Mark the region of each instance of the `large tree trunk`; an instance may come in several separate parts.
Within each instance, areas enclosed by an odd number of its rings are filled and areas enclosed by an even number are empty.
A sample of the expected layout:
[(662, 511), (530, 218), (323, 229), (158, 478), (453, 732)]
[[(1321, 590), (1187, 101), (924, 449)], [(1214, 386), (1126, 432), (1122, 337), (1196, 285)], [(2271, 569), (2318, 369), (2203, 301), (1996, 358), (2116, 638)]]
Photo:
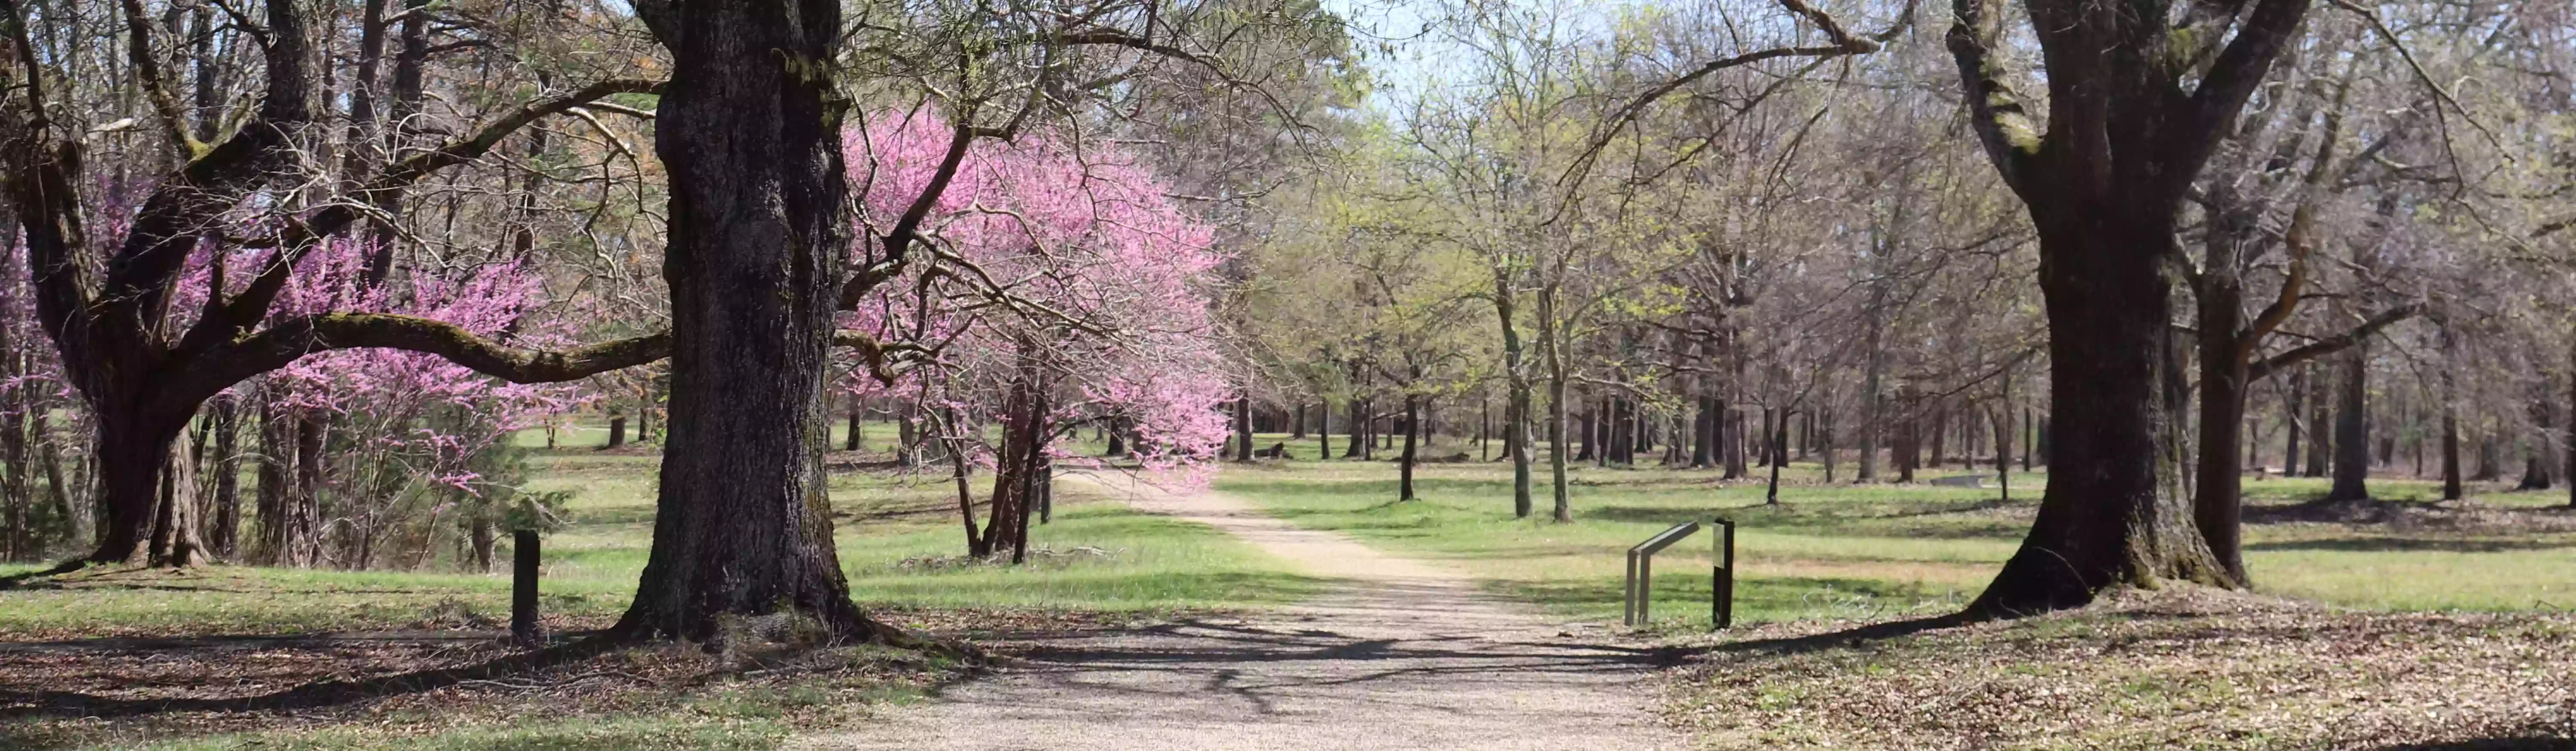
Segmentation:
[[(962, 439), (956, 438), (958, 419), (954, 407), (943, 407), (939, 424), (945, 425), (932, 440), (947, 448), (942, 451), (949, 463), (959, 511), (968, 546), (968, 552), (971, 557), (984, 558), (992, 553), (992, 542), (975, 519), (974, 501), (970, 483), (971, 470), (967, 453), (964, 449)], [(1113, 428), (1112, 437), (1118, 432)]]
[(1878, 450), (1884, 407), (1881, 393), (1885, 355), (1881, 342), (1882, 330), (1883, 284), (1874, 284), (1871, 307), (1865, 311), (1869, 316), (1866, 344), (1867, 350), (1861, 398), (1862, 413), (1859, 427), (1857, 483), (1875, 483), (1878, 479)]
[(1742, 479), (1749, 476), (1746, 445), (1748, 437), (1744, 424), (1744, 417), (1733, 409), (1733, 405), (1744, 403), (1741, 392), (1745, 380), (1744, 373), (1747, 362), (1746, 350), (1740, 331), (1730, 326), (1724, 330), (1725, 346), (1729, 359), (1729, 378), (1718, 406), (1722, 444), (1721, 451), (1725, 456), (1726, 468), (1721, 479)]
[(1560, 523), (1572, 521), (1565, 431), (1567, 426), (1567, 386), (1569, 375), (1555, 309), (1555, 289), (1544, 286), (1539, 292), (1536, 311), (1540, 322), (1540, 343), (1548, 374), (1548, 437), (1551, 447), (1552, 519)]
[(2533, 398), (2531, 412), (2538, 437), (2532, 439), (2526, 452), (2526, 471), (2517, 486), (2518, 490), (2542, 490), (2552, 488), (2554, 467), (2551, 456), (2558, 433), (2556, 429), (2556, 407), (2551, 400), (2557, 392), (2548, 379), (2544, 378), (2539, 391)]
[[(1995, 429), (1996, 450), (1995, 463), (1999, 485), (1999, 500), (2004, 503), (2010, 503), (2010, 449), (2013, 433), (2011, 408), (2007, 404), (1995, 406), (1992, 417)], [(2009, 374), (2005, 385), (2009, 389)]]
[(1816, 441), (1825, 474), (1825, 481), (1830, 483), (1836, 480), (1837, 458), (1835, 443), (1834, 417), (1830, 411), (1826, 411), (1810, 423), (1817, 431)]
[(90, 563), (159, 565), (168, 562), (185, 565), (187, 561), (166, 561), (147, 545), (168, 499), (163, 491), (171, 453), (185, 424), (184, 418), (169, 419), (139, 414), (145, 410), (93, 399), (92, 404), (96, 438), (94, 460), (99, 481), (100, 503), (104, 513), (97, 547), (86, 559)]
[(238, 436), (240, 425), (240, 407), (237, 398), (226, 396), (216, 403), (213, 416), (215, 441), (213, 445), (214, 499), (214, 516), (208, 542), (215, 556), (228, 560), (237, 559), (240, 518), (239, 465)]
[(2199, 385), (2199, 409), (2195, 491), (2193, 495), (2194, 522), (2222, 571), (2232, 582), (2246, 581), (2241, 552), (2242, 456), (2235, 449), (2243, 439), (2244, 417), (2250, 387), (2246, 340), (2262, 333), (2246, 331), (2243, 319), (2244, 283), (2237, 270), (2242, 249), (2256, 230), (2250, 216), (2239, 208), (2232, 188), (2214, 190), (2214, 201), (2219, 207), (2208, 221), (2205, 268), (2195, 290)]
[(864, 405), (863, 401), (854, 397), (851, 401), (846, 418), (843, 451), (854, 452), (861, 450), (863, 443), (863, 429), (862, 425)]
[(1601, 457), (1597, 440), (1599, 432), (1597, 428), (1599, 410), (1588, 404), (1584, 411), (1574, 416), (1577, 431), (1580, 436), (1579, 447), (1573, 459), (1577, 461), (1599, 461)]
[(265, 565), (285, 565), (285, 502), (292, 465), (293, 425), (279, 399), (263, 390), (259, 402), (260, 415), (258, 463), (255, 479), (255, 511), (258, 555), (253, 559)]
[(2335, 423), (2333, 480), (2327, 499), (2332, 500), (2358, 500), (2369, 498), (2366, 482), (2371, 460), (2366, 405), (2367, 346), (2357, 342), (2344, 353), (2344, 376), (2341, 380), (2340, 402)]
[(841, 640), (887, 635), (852, 603), (836, 556), (823, 455), (828, 442), (825, 381), (849, 234), (847, 183), (840, 154), (842, 108), (829, 69), (837, 49), (841, 10), (837, 1), (739, 2), (732, 0), (656, 0), (635, 5), (673, 57), (672, 75), (658, 106), (656, 151), (671, 174), (664, 275), (671, 293), (670, 438), (661, 467), (653, 545), (631, 606), (614, 630), (626, 636), (722, 643), (725, 618), (794, 611)]
[(183, 434), (166, 456), (148, 558), (155, 565), (186, 567), (208, 562), (207, 550), (200, 533), (203, 526), (202, 503), (195, 459), (198, 451)]
[(1038, 479), (1051, 430), (1046, 417), (1046, 376), (1032, 354), (1030, 345), (1022, 343), (1020, 372), (1013, 380), (1003, 406), (1001, 448), (996, 457), (990, 521), (985, 526), (984, 538), (987, 547), (995, 551), (1006, 545), (1012, 551), (1012, 564), (1024, 563), (1028, 552), (1027, 534), (1039, 484)]
[(648, 443), (652, 441), (653, 412), (655, 400), (653, 394), (654, 389), (651, 377), (646, 373), (637, 408), (637, 425), (634, 440), (639, 443)]
[(2287, 428), (2282, 475), (2286, 477), (2295, 477), (2299, 475), (2301, 460), (2301, 442), (2306, 420), (2302, 412), (2302, 405), (2305, 397), (2308, 367), (2298, 367), (2293, 369), (2282, 396), (2283, 418)]
[(1766, 434), (1764, 443), (1770, 458), (1768, 465), (1769, 475), (1766, 487), (1766, 505), (1776, 506), (1780, 503), (1778, 493), (1782, 466), (1786, 463), (1784, 455), (1788, 449), (1789, 423), (1793, 413), (1787, 409), (1776, 410), (1776, 419), (1773, 417), (1775, 410), (1765, 407)]
[(1898, 402), (1905, 416), (1902, 422), (1896, 427), (1897, 435), (1893, 448), (1891, 460), (1898, 473), (1898, 483), (1910, 483), (1915, 481), (1915, 471), (1919, 468), (1921, 455), (1921, 438), (1920, 401), (1912, 383), (1900, 385)]
[(2455, 408), (2446, 403), (2443, 409), (2441, 420), (2442, 486), (2444, 500), (2459, 500), (2464, 497), (2463, 476), (2460, 452), (2460, 437)]
[(2177, 32), (2170, 3), (2091, 3), (2087, 0), (2027, 0), (2027, 30), (2038, 40), (2045, 65), (2045, 127), (2024, 108), (2010, 60), (2002, 54), (2007, 18), (1999, 0), (1952, 0), (1953, 22), (1947, 37), (1976, 135), (2001, 178), (2026, 205), (2040, 241), (2040, 287), (2048, 314), (2048, 406), (2058, 419), (2050, 435), (2050, 481), (2023, 545), (1968, 609), (1968, 615), (2011, 615), (2083, 605), (2112, 585), (2156, 586), (2158, 580), (2226, 581), (2226, 571), (2201, 538), (2182, 488), (2182, 364), (2172, 341), (2173, 228), (2203, 164), (2303, 21), (2309, 0), (2260, 0), (2227, 13), (2190, 13)]
[(1317, 456), (1319, 461), (1328, 461), (1332, 459), (1332, 450), (1330, 426), (1331, 408), (1329, 397), (1319, 399), (1316, 437), (1319, 445)]
[(1968, 609), (1974, 614), (2009, 615), (2083, 605), (2104, 589), (2123, 584), (2153, 586), (2161, 579), (2224, 582), (2225, 570), (2202, 539), (2182, 490), (2182, 472), (2169, 448), (2180, 419), (2163, 390), (2182, 374), (2172, 371), (2167, 254), (2171, 253), (2170, 213), (2117, 205), (2032, 210), (2042, 240), (2041, 284), (2050, 326), (2051, 398), (2057, 417), (2051, 437), (2051, 478), (2028, 537), (1992, 583)]
[(1233, 409), (1233, 426), (1235, 449), (1235, 459), (1240, 462), (1250, 462), (1253, 457), (1253, 436), (1251, 403), (1248, 395), (1239, 395)]
[(1400, 501), (1415, 500), (1414, 475), (1417, 435), (1421, 432), (1419, 418), (1419, 396), (1408, 392), (1404, 398), (1405, 430), (1400, 458)]
[[(34, 498), (32, 478), (33, 453), (27, 418), (33, 404), (25, 388), (0, 391), (0, 504), (6, 504), (6, 517), (0, 517), (0, 560), (13, 561), (28, 560), (34, 556), (37, 542), (34, 527)], [(11, 378), (23, 370), (20, 350), (8, 339), (5, 327), (0, 327), (0, 378)], [(0, 257), (0, 273), (14, 273), (5, 257)], [(4, 216), (0, 217), (0, 227), (10, 226)]]
[(2501, 445), (2496, 435), (2498, 428), (2493, 425), (2492, 420), (2489, 427), (2479, 438), (2477, 469), (2469, 479), (2476, 481), (2489, 482), (2500, 479), (2502, 472)]
[(1366, 399), (1354, 398), (1347, 402), (1348, 416), (1345, 430), (1346, 436), (1346, 445), (1342, 458), (1354, 460), (1366, 459), (1369, 441), (1367, 430), (1370, 420)]
[(2328, 431), (2333, 419), (2327, 396), (2328, 380), (2319, 366), (2312, 363), (2306, 368), (2308, 389), (2306, 398), (2308, 405), (2309, 444), (2303, 475), (2309, 477), (2327, 477), (2330, 449), (2335, 436)]

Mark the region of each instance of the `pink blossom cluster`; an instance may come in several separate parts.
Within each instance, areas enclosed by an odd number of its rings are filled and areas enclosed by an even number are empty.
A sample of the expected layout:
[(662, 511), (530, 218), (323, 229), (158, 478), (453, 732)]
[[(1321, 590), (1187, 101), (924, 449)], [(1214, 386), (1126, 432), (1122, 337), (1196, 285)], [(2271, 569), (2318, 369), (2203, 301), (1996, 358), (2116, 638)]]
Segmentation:
[(57, 351), (37, 320), (27, 249), (17, 225), (0, 228), (0, 341), (7, 345), (0, 349), (0, 377), (0, 414), (26, 410), (44, 401), (69, 401), (79, 396), (62, 372)]
[[(971, 145), (952, 180), (926, 215), (921, 233), (943, 256), (936, 264), (915, 260), (908, 277), (883, 286), (843, 323), (887, 339), (935, 346), (936, 359), (895, 386), (969, 415), (994, 416), (1011, 379), (1037, 369), (1052, 383), (1048, 421), (1057, 427), (1118, 417), (1132, 424), (1139, 438), (1138, 456), (1149, 470), (1183, 481), (1199, 480), (1224, 443), (1229, 425), (1220, 405), (1234, 392), (1211, 309), (1217, 285), (1216, 268), (1227, 259), (1214, 242), (1214, 229), (1169, 198), (1167, 184), (1131, 153), (1053, 129), (1038, 129), (1008, 141), (981, 138)], [(878, 112), (850, 130), (844, 153), (860, 203), (858, 234), (864, 258), (880, 249), (882, 237), (929, 187), (952, 142), (954, 127), (935, 112)]]
[[(348, 436), (361, 442), (360, 452), (412, 458), (412, 471), (419, 480), (471, 491), (481, 477), (466, 468), (468, 459), (515, 432), (576, 408), (585, 397), (568, 384), (510, 384), (429, 354), (383, 349), (354, 349), (317, 352), (234, 390), (241, 393), (265, 381), (263, 393), (290, 408), (322, 411), (341, 416), (345, 425), (379, 428)], [(364, 278), (371, 245), (360, 239), (334, 237), (302, 255), (271, 311), (271, 319), (327, 313), (397, 313), (452, 323), (480, 336), (532, 347), (551, 347), (568, 341), (562, 330), (531, 318), (545, 302), (542, 275), (520, 262), (502, 262), (442, 269), (421, 267), (374, 286)], [(174, 316), (188, 316), (201, 308), (218, 251), (209, 245), (199, 247), (182, 276), (172, 308)], [(238, 292), (267, 260), (271, 250), (225, 252), (227, 292)]]

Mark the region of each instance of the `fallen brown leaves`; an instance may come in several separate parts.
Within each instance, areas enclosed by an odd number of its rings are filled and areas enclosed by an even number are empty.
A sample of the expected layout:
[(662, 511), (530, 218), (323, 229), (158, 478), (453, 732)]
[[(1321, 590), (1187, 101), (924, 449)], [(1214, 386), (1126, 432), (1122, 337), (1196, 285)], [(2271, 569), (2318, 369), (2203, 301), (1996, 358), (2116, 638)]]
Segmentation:
[[(754, 703), (757, 712), (798, 727), (829, 727), (864, 715), (890, 696), (950, 679), (964, 670), (945, 658), (881, 647), (782, 650), (750, 660), (678, 643), (631, 648), (534, 670), (323, 706), (274, 711), (124, 710), (147, 703), (270, 696), (319, 681), (360, 680), (481, 664), (517, 653), (498, 630), (453, 628), (479, 620), (435, 607), (412, 630), (364, 633), (220, 636), (127, 634), (109, 638), (0, 642), (0, 736), (0, 746), (51, 747), (298, 728), (384, 737), (432, 735), (451, 729), (506, 724), (525, 717), (567, 718), (706, 713), (711, 702)], [(1003, 639), (1122, 626), (1130, 617), (1065, 613), (877, 608), (871, 614), (889, 622), (948, 635)], [(114, 707), (106, 719), (60, 708), (67, 699)], [(607, 623), (555, 619), (547, 625), (558, 631), (605, 627)]]
[(1712, 644), (1683, 671), (1673, 688), (1672, 719), (1718, 748), (2033, 749), (2038, 748), (2377, 749), (2576, 748), (2576, 616), (2351, 612), (2250, 596), (2189, 589), (2122, 596), (2083, 611), (2014, 621), (1935, 629), (1878, 640), (1842, 637), (1854, 624), (1773, 624)]

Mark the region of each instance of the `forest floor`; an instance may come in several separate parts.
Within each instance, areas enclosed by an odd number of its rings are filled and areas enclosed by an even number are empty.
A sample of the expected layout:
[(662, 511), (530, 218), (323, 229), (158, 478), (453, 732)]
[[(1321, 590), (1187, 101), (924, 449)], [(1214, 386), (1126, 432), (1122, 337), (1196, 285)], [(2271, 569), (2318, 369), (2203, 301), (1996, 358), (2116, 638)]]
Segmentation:
[(1735, 629), (1709, 632), (1711, 543), (1703, 532), (1656, 557), (1656, 621), (1644, 630), (1682, 658), (1659, 677), (1663, 716), (1701, 749), (2576, 749), (2576, 546), (2576, 516), (2565, 490), (2518, 492), (2494, 483), (2473, 484), (2468, 501), (2440, 502), (2435, 484), (2408, 476), (2373, 477), (2374, 501), (2324, 504), (2322, 479), (2248, 478), (2247, 558), (2259, 589), (2242, 594), (2187, 587), (2125, 594), (2082, 610), (2008, 622), (1965, 625), (1946, 622), (2013, 551), (2029, 524), (2046, 475), (2014, 471), (2007, 500), (1989, 469), (1935, 468), (1920, 478), (1983, 476), (1983, 488), (1930, 483), (1860, 486), (1826, 481), (1820, 465), (1791, 465), (1774, 506), (1760, 480), (1722, 480), (1715, 471), (1577, 466), (1572, 475), (1574, 523), (1553, 523), (1543, 465), (1531, 519), (1511, 516), (1509, 469), (1486, 461), (1418, 467), (1416, 501), (1398, 501), (1395, 474), (1384, 462), (1288, 461), (1230, 468), (1219, 487), (1303, 528), (1340, 532), (1381, 550), (1475, 573), (1488, 592), (1535, 603), (1578, 627), (1616, 622), (1626, 547), (1679, 522), (1725, 517), (1738, 524)]
[(1017, 667), (938, 692), (928, 704), (854, 731), (801, 738), (789, 748), (944, 751), (1006, 751), (1077, 746), (1088, 749), (1210, 749), (1280, 751), (1294, 749), (1547, 751), (1582, 748), (1681, 749), (1683, 740), (1651, 715), (1650, 668), (1671, 654), (1597, 629), (1567, 630), (1525, 605), (1480, 591), (1465, 572), (1380, 553), (1341, 534), (1295, 528), (1231, 496), (1213, 493), (1178, 495), (1111, 478), (1131, 506), (1223, 530), (1337, 586), (1286, 611), (1177, 620), (1143, 630), (1111, 631), (1038, 641)]
[(2348, 749), (2372, 751), (2539, 751), (2576, 749), (2576, 617), (2558, 614), (2362, 612), (2258, 596), (2187, 588), (2125, 595), (2083, 610), (2009, 622), (1968, 625), (1803, 621), (1763, 624), (1735, 633), (1678, 640), (1691, 657), (1671, 676), (1665, 716), (1708, 749)]
[[(2478, 483), (2468, 501), (2438, 502), (2430, 481), (2376, 476), (2373, 502), (2323, 505), (2321, 479), (2250, 479), (2247, 540), (2257, 593), (2184, 590), (2126, 595), (2084, 611), (1964, 627), (1921, 619), (1955, 611), (2011, 552), (2029, 522), (2045, 473), (2014, 473), (2009, 501), (1995, 488), (1932, 484), (1852, 486), (1805, 462), (1787, 468), (1779, 506), (1762, 505), (1764, 486), (1703, 471), (1577, 466), (1571, 524), (1549, 522), (1543, 470), (1533, 519), (1511, 517), (1508, 468), (1486, 461), (1421, 466), (1418, 501), (1396, 502), (1393, 463), (1289, 461), (1227, 466), (1213, 495), (1188, 499), (1068, 482), (1029, 566), (963, 559), (949, 478), (890, 472), (835, 454), (839, 549), (856, 598), (881, 618), (982, 644), (1017, 661), (989, 675), (917, 653), (861, 648), (711, 655), (688, 649), (628, 650), (491, 675), (432, 677), (516, 655), (495, 637), (509, 600), (507, 576), (469, 572), (446, 550), (375, 571), (209, 568), (86, 572), (0, 592), (0, 749), (319, 749), (979, 748), (983, 747), (1446, 748), (1498, 726), (1530, 748), (1656, 747), (1989, 749), (2126, 748), (2576, 749), (2576, 518), (2562, 491), (2520, 493)], [(652, 515), (652, 448), (596, 451), (567, 443), (536, 455), (533, 490), (575, 489), (568, 527), (547, 538), (543, 603), (549, 629), (570, 636), (606, 626), (622, 611), (645, 554)], [(1657, 557), (1657, 621), (1640, 630), (1615, 625), (1623, 549), (1675, 522), (1719, 516), (1738, 523), (1737, 627), (1708, 632), (1709, 537), (1695, 537)]]
[[(394, 571), (296, 570), (226, 565), (185, 570), (109, 569), (45, 579), (0, 592), (0, 749), (628, 749), (771, 748), (795, 733), (857, 725), (972, 672), (950, 662), (907, 652), (856, 647), (793, 653), (708, 655), (684, 648), (625, 651), (484, 677), (443, 674), (521, 656), (497, 636), (508, 617), (511, 582), (506, 573), (473, 573), (444, 551)], [(1035, 637), (1055, 637), (1276, 607), (1305, 599), (1329, 586), (1222, 532), (1080, 493), (1065, 493), (1030, 565), (1011, 567), (964, 557), (948, 478), (840, 469), (832, 478), (840, 526), (837, 545), (855, 596), (875, 618), (1002, 649)], [(566, 446), (534, 457), (533, 490), (576, 490), (565, 528), (546, 537), (541, 605), (547, 629), (568, 639), (610, 625), (626, 605), (650, 542), (654, 456), (649, 447), (604, 451)]]

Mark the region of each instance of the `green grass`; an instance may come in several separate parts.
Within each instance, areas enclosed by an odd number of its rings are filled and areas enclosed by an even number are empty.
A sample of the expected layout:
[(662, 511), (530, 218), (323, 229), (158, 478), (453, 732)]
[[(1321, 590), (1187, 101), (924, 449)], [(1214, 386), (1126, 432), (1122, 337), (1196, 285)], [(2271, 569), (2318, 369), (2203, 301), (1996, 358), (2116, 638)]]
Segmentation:
[[(1031, 529), (1032, 544), (1043, 551), (1023, 567), (962, 560), (965, 544), (946, 475), (840, 472), (832, 477), (839, 558), (861, 605), (904, 625), (1046, 622), (1029, 616), (1101, 613), (1150, 616), (1183, 611), (1269, 607), (1304, 599), (1328, 584), (1215, 529), (1139, 512), (1070, 483), (1060, 486), (1053, 522)], [(559, 711), (539, 698), (504, 699), (497, 707), (458, 707), (426, 694), (315, 714), (290, 722), (245, 724), (191, 713), (106, 722), (43, 718), (0, 731), (0, 748), (299, 749), (623, 749), (772, 748), (792, 733), (845, 724), (872, 707), (916, 697), (932, 672), (901, 670), (822, 671), (809, 677), (671, 682), (677, 687), (626, 690), (648, 696)], [(506, 621), (511, 583), (506, 573), (462, 572), (437, 562), (422, 570), (365, 572), (212, 566), (175, 574), (165, 571), (85, 572), (52, 588), (0, 590), (0, 640), (27, 641), (129, 636), (260, 635), (453, 627), (459, 611)], [(605, 627), (624, 610), (649, 551), (657, 460), (648, 450), (609, 452), (567, 445), (533, 456), (531, 491), (571, 490), (566, 527), (545, 540), (541, 606), (555, 629)], [(507, 569), (507, 541), (495, 559)], [(0, 575), (31, 569), (8, 565)]]
[[(832, 479), (838, 523), (837, 547), (855, 599), (864, 604), (916, 608), (1024, 608), (1108, 612), (1143, 612), (1278, 605), (1307, 597), (1323, 584), (1214, 529), (1133, 511), (1119, 502), (1086, 497), (1071, 486), (1061, 492), (1054, 522), (1032, 528), (1031, 545), (1055, 553), (1085, 548), (1081, 555), (1041, 554), (1028, 566), (977, 565), (906, 568), (905, 560), (963, 554), (965, 536), (955, 520), (953, 486), (937, 477), (842, 473)], [(132, 572), (87, 577), (78, 588), (0, 591), (0, 638), (92, 636), (115, 634), (257, 634), (404, 628), (449, 600), (486, 616), (506, 617), (510, 588), (505, 540), (495, 574), (451, 571), (333, 571), (214, 566), (179, 574)], [(622, 613), (650, 549), (655, 456), (570, 450), (537, 455), (532, 490), (572, 490), (567, 528), (550, 535), (543, 546), (542, 610), (595, 623)], [(0, 575), (30, 567), (0, 568)]]
[[(1535, 601), (1570, 620), (1617, 621), (1625, 549), (1677, 522), (1727, 516), (1739, 523), (1735, 617), (1740, 623), (1822, 618), (1873, 620), (1954, 610), (1976, 594), (2019, 545), (2046, 481), (2045, 473), (2014, 472), (2009, 504), (1993, 489), (1914, 485), (1853, 486), (1847, 462), (1829, 486), (1815, 464), (1786, 467), (1780, 507), (1765, 506), (1761, 481), (1719, 482), (1715, 471), (1575, 467), (1572, 471), (1573, 524), (1548, 521), (1550, 501), (1545, 464), (1539, 465), (1533, 518), (1512, 519), (1508, 466), (1495, 463), (1424, 465), (1417, 469), (1418, 502), (1397, 503), (1396, 467), (1390, 462), (1294, 461), (1228, 469), (1218, 488), (1247, 497), (1303, 527), (1341, 531), (1393, 552), (1444, 560), (1481, 578), (1494, 590)], [(2303, 522), (2251, 524), (2247, 531), (2248, 564), (2262, 591), (2370, 610), (2544, 610), (2576, 605), (2576, 536), (2575, 525), (2473, 530)], [(1704, 532), (1656, 556), (1656, 618), (1665, 629), (1707, 626), (1712, 541)], [(2248, 480), (2249, 503), (2282, 508), (2324, 495), (2324, 479)], [(2438, 499), (2437, 484), (2409, 479), (2373, 479), (2372, 488), (2381, 499)], [(2564, 490), (2554, 493), (2492, 493), (2476, 501), (2520, 510), (2565, 503)], [(1980, 473), (1993, 485), (1991, 471), (1952, 467), (1922, 474), (1927, 477)], [(1312, 441), (1296, 444), (1312, 457)]]

